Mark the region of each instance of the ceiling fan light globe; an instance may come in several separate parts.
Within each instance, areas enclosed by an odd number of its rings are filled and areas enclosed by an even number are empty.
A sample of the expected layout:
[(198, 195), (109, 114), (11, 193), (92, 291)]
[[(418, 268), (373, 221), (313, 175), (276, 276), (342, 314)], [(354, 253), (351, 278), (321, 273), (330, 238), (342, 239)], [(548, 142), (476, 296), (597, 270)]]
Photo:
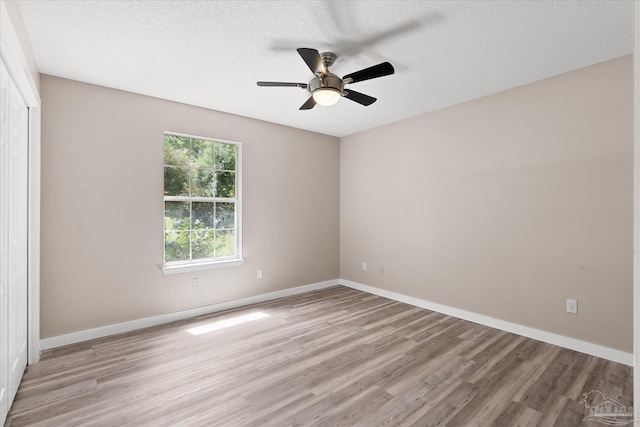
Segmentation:
[(340, 98), (341, 94), (338, 90), (330, 88), (318, 88), (312, 93), (313, 98), (317, 104), (324, 106), (330, 106), (336, 104)]

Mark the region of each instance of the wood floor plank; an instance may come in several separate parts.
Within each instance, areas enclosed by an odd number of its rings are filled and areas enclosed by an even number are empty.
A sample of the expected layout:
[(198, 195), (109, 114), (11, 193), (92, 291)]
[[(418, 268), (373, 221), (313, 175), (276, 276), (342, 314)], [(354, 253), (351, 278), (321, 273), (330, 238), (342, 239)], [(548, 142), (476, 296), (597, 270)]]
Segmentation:
[[(137, 427), (210, 426), (336, 426), (340, 425), (377, 426), (528, 426), (581, 426), (588, 411), (580, 401), (584, 394), (595, 389), (624, 405), (631, 405), (633, 368), (344, 287), (338, 286), (46, 351), (39, 363), (28, 367), (4, 427), (35, 426), (133, 426)], [(260, 312), (264, 316), (257, 320), (238, 323), (233, 319)], [(197, 336), (188, 331), (204, 326), (214, 328)]]
[(522, 427), (533, 427), (538, 426), (543, 414), (530, 408), (525, 405), (511, 401), (500, 416), (496, 418), (493, 424), (497, 426)]

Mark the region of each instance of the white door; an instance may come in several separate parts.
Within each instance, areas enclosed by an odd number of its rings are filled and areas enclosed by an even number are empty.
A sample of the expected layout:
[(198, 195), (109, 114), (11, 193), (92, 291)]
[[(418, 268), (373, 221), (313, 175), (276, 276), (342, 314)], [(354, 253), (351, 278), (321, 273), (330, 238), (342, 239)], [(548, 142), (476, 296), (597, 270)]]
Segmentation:
[(9, 151), (9, 172), (8, 235), (9, 239), (8, 252), (8, 264), (9, 280), (7, 296), (8, 300), (9, 356), (9, 403), (13, 400), (27, 363), (27, 269), (28, 253), (27, 249), (28, 233), (28, 166), (27, 158), (28, 130), (27, 107), (15, 86), (10, 81), (9, 118), (10, 122)]
[[(2, 64), (2, 83), (3, 99), (2, 104), (1, 161), (0, 177), (2, 177), (0, 203), (2, 219), (0, 223), (1, 234), (0, 253), (3, 268), (0, 274), (3, 289), (0, 298), (1, 317), (0, 326), (0, 370), (4, 372), (0, 376), (0, 388), (2, 408), (9, 408), (15, 396), (27, 363), (27, 313), (28, 221), (28, 110), (20, 94)], [(6, 417), (6, 410), (0, 413), (0, 421)]]

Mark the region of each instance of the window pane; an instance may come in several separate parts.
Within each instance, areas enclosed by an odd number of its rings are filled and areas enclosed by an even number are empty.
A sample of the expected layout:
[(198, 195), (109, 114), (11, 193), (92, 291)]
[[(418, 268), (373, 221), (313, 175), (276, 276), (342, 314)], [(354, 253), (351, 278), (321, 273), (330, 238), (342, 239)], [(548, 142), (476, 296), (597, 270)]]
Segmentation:
[(216, 152), (215, 161), (215, 168), (219, 170), (235, 170), (236, 156), (236, 145), (232, 144), (216, 143), (217, 148)]
[(216, 172), (216, 192), (215, 197), (235, 198), (235, 173), (231, 172)]
[(171, 232), (165, 232), (165, 262), (180, 261), (186, 261), (190, 259), (189, 252), (189, 231), (173, 231)]
[(188, 167), (189, 165), (189, 159), (190, 143), (189, 138), (170, 135), (165, 135), (164, 142), (164, 164), (177, 166)]
[(186, 168), (165, 166), (164, 171), (164, 195), (169, 196), (189, 196), (189, 170)]
[(189, 202), (183, 202), (165, 201), (165, 215), (164, 220), (165, 226), (165, 230), (188, 230), (190, 225), (189, 220)]
[(214, 231), (195, 231), (191, 233), (192, 239), (192, 254), (194, 261), (195, 259), (214, 258), (214, 249), (213, 245), (214, 237)]
[(208, 229), (212, 229), (213, 227), (214, 203), (204, 202), (192, 202), (192, 230)]
[(191, 187), (192, 192), (191, 196), (196, 197), (213, 197), (215, 188), (214, 173), (212, 169), (192, 169), (192, 189)]
[(213, 168), (214, 152), (214, 142), (205, 140), (196, 139), (192, 139), (192, 166), (196, 168)]
[(235, 228), (235, 203), (216, 203), (215, 222), (215, 226), (217, 229), (230, 228)]
[(216, 257), (235, 256), (235, 230), (230, 230), (228, 231), (216, 231), (216, 240), (215, 245), (216, 253)]

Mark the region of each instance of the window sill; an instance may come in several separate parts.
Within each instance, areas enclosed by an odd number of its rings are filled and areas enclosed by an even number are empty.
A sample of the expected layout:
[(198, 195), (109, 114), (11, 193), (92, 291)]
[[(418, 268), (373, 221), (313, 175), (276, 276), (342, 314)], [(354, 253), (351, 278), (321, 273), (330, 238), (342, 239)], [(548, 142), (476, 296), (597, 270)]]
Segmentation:
[(167, 275), (185, 273), (199, 271), (222, 268), (235, 267), (243, 265), (245, 259), (229, 259), (231, 260), (216, 261), (212, 262), (165, 266), (161, 267), (164, 274)]

